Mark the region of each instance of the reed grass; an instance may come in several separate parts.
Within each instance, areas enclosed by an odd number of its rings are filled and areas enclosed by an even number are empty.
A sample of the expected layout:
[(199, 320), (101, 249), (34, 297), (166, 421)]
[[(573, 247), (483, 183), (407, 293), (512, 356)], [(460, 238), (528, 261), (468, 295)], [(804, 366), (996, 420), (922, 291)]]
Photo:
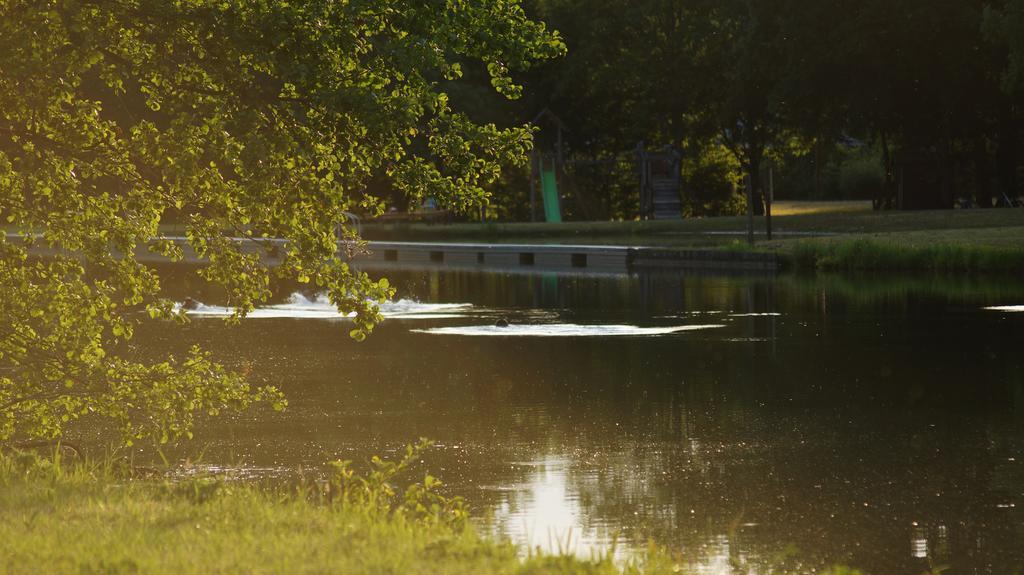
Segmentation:
[(903, 244), (895, 242), (859, 238), (833, 241), (803, 241), (795, 243), (787, 250), (781, 252), (783, 264), (796, 270), (857, 271), (918, 271), (973, 274), (982, 273), (1024, 273), (1024, 247), (1007, 247), (983, 245), (939, 243), (929, 245)]

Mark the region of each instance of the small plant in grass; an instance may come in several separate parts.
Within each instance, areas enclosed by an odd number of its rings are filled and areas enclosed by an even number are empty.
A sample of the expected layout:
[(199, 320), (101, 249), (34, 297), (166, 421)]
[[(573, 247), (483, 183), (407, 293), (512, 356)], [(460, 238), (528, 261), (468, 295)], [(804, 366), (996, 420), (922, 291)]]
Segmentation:
[(365, 475), (357, 475), (349, 461), (336, 461), (331, 463), (332, 472), (325, 494), (330, 501), (345, 508), (354, 508), (375, 514), (399, 514), (416, 521), (427, 523), (442, 523), (461, 528), (469, 518), (468, 508), (462, 498), (443, 496), (436, 491), (442, 486), (442, 482), (427, 473), (422, 482), (411, 483), (400, 494), (393, 483), (395, 479), (421, 457), (422, 453), (433, 445), (432, 441), (423, 438), (416, 444), (406, 446), (403, 457), (396, 461), (388, 461), (376, 456), (372, 458), (370, 471)]

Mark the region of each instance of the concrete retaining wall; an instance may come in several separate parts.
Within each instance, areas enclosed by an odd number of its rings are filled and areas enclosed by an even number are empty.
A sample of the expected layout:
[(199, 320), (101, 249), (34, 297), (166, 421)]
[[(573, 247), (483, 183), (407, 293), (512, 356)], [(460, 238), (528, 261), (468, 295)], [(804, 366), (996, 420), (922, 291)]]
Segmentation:
[[(693, 250), (666, 248), (609, 246), (457, 243), (385, 242), (372, 241), (367, 243), (368, 253), (354, 258), (353, 265), (393, 268), (411, 267), (424, 268), (452, 268), (527, 272), (533, 270), (566, 273), (626, 273), (641, 269), (648, 270), (685, 268), (709, 270), (774, 271), (780, 266), (774, 253), (719, 250)], [(279, 239), (252, 240), (238, 239), (246, 252), (263, 252), (269, 264), (274, 264), (285, 242)], [(184, 246), (185, 262), (198, 263), (196, 256), (183, 237), (170, 238)], [(163, 257), (140, 248), (136, 255), (142, 261), (164, 261)], [(46, 252), (41, 246), (35, 253)]]

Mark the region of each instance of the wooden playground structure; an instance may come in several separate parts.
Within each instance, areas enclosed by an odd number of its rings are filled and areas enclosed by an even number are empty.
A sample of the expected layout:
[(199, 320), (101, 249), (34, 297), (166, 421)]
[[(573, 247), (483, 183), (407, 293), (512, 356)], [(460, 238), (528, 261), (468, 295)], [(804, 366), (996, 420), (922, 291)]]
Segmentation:
[[(647, 150), (641, 141), (629, 154), (635, 157), (639, 188), (639, 219), (678, 219), (682, 217), (681, 176), (680, 168), (682, 156), (679, 151), (670, 146), (655, 150)], [(565, 165), (575, 161), (566, 159), (564, 140), (565, 124), (552, 112), (545, 107), (529, 124), (537, 127), (542, 122), (554, 127), (554, 138), (542, 151), (539, 144), (531, 153), (530, 194), (530, 221), (538, 222), (538, 189), (540, 193), (543, 221), (557, 224), (563, 221), (562, 194), (567, 187)], [(574, 193), (579, 194), (578, 190), (573, 189)]]

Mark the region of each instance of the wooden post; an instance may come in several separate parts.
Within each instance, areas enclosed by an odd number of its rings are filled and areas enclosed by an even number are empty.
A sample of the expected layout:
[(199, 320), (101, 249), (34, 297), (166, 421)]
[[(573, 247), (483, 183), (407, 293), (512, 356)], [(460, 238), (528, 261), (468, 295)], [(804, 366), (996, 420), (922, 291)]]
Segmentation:
[(752, 180), (748, 169), (748, 173), (746, 178), (747, 198), (747, 217), (748, 221), (747, 240), (749, 245), (754, 245), (754, 232), (753, 209), (753, 205), (754, 197)]
[(647, 206), (646, 193), (647, 180), (646, 165), (643, 148), (643, 141), (639, 141), (635, 150), (637, 160), (638, 174), (640, 178), (639, 195), (639, 214), (640, 220), (648, 220), (646, 206)]
[(557, 165), (555, 166), (556, 174), (560, 174), (562, 168), (564, 163), (563, 140), (563, 132), (560, 120), (557, 125), (556, 148), (556, 155)]
[(539, 177), (537, 165), (537, 157), (535, 151), (531, 151), (530, 160), (530, 180), (529, 184), (530, 188), (530, 222), (536, 222), (536, 179)]
[(814, 159), (813, 157), (814, 169), (814, 177), (815, 183), (814, 200), (822, 200), (821, 181), (820, 156), (819, 148), (820, 144), (818, 137), (817, 139), (816, 137), (813, 145)]
[(768, 190), (765, 196), (766, 235), (768, 240), (772, 239), (771, 205), (773, 201), (774, 190), (773, 185), (773, 166), (769, 164), (769, 172), (768, 176), (769, 180), (768, 185)]
[(564, 189), (563, 164), (563, 138), (561, 121), (557, 121), (556, 154), (553, 160), (553, 164), (556, 180), (556, 185), (558, 192), (555, 197), (557, 208), (560, 215), (562, 212), (561, 196)]

